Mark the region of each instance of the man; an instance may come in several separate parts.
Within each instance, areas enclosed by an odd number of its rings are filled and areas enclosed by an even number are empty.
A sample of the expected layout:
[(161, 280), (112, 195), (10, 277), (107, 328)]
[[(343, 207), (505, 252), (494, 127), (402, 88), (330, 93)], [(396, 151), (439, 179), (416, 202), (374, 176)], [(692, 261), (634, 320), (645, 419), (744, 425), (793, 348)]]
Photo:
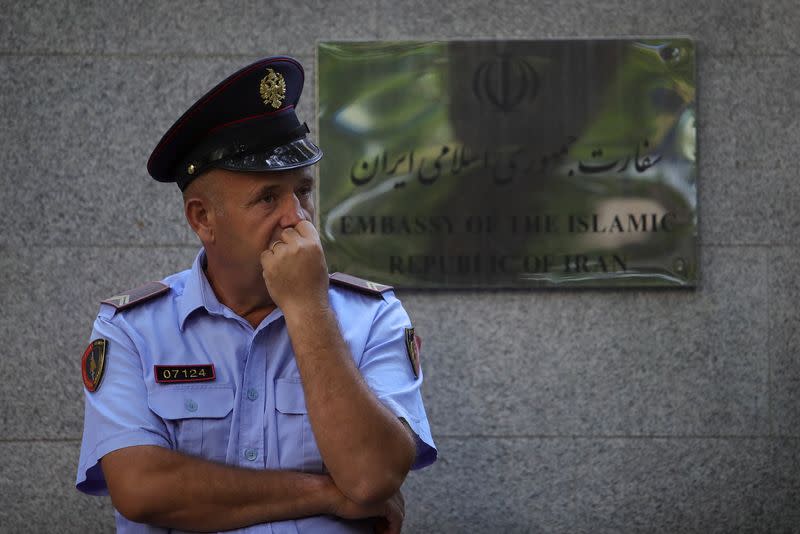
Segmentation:
[(235, 529), (271, 533), (399, 531), (404, 509), (399, 489), (409, 469), (431, 464), (437, 456), (420, 395), (419, 344), (407, 315), (389, 287), (343, 275), (329, 275), (314, 220), (314, 176), (311, 168), (322, 156), (293, 112), (303, 87), (303, 68), (292, 58), (277, 57), (260, 60), (227, 78), (193, 105), (165, 134), (147, 164), (156, 181), (176, 182), (183, 192), (185, 216), (204, 246), (190, 269), (102, 302), (82, 364), (86, 404), (84, 433), (77, 479), (77, 489), (90, 494), (111, 494), (119, 532), (214, 531)]

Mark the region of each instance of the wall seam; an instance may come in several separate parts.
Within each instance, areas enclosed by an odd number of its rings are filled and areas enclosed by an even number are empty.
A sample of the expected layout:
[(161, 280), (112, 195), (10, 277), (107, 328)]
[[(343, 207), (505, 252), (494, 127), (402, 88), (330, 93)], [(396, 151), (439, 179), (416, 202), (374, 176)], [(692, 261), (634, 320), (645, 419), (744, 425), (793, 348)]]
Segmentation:
[[(772, 343), (773, 318), (772, 311), (772, 284), (771, 277), (772, 271), (768, 253), (766, 264), (766, 277), (767, 293), (766, 297), (767, 329), (766, 336), (767, 368), (767, 390), (768, 432), (771, 438), (776, 438), (775, 426), (773, 408), (773, 369), (772, 354), (773, 350)], [(777, 248), (773, 247), (769, 250), (774, 254)]]

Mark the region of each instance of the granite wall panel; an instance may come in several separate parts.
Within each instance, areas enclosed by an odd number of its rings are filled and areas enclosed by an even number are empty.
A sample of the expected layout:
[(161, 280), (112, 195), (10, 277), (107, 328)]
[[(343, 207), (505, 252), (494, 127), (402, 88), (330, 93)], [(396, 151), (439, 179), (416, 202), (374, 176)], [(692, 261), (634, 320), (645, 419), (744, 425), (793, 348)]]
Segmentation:
[(157, 0), (67, 2), (37, 1), (27, 2), (4, 1), (0, 16), (0, 47), (1, 51), (60, 55), (65, 53), (82, 55), (86, 54), (168, 56), (183, 58), (193, 56), (314, 55), (316, 39), (329, 37), (366, 38), (374, 37), (375, 2), (353, 0), (330, 2), (322, 0), (287, 2), (250, 0), (233, 2), (218, 2), (211, 0), (183, 2), (161, 2)]
[(425, 374), (429, 416), (441, 432), (452, 435), (487, 434), (557, 435), (756, 435), (769, 431), (767, 339), (752, 333), (767, 331), (767, 259), (759, 248), (707, 247), (701, 252), (703, 278), (698, 291), (542, 291), (533, 293), (512, 291), (439, 293), (399, 292), (423, 340), (422, 361)]
[(4, 247), (0, 261), (3, 291), (0, 295), (0, 306), (5, 316), (0, 327), (3, 343), (0, 349), (0, 375), (14, 378), (0, 381), (0, 396), (2, 400), (2, 439), (26, 440), (80, 439), (83, 426), (83, 390), (80, 365), (82, 354), (90, 340), (92, 325), (102, 299), (190, 267), (198, 248), (131, 247), (127, 248), (103, 247)]
[(111, 532), (114, 528), (113, 510), (110, 499), (86, 496), (74, 490), (75, 470), (79, 452), (79, 443), (74, 441), (30, 442), (0, 442), (0, 457), (4, 458), (0, 476), (0, 529), (4, 532), (39, 532), (92, 533)]
[(579, 439), (575, 445), (581, 452), (577, 473), (578, 485), (576, 501), (578, 520), (576, 531), (597, 533), (630, 532), (702, 532), (707, 533), (768, 532), (770, 517), (767, 512), (774, 490), (770, 456), (770, 442), (765, 439), (678, 439)]
[(800, 312), (796, 306), (800, 295), (800, 249), (786, 247), (777, 247), (771, 252), (768, 275), (770, 310), (770, 328), (768, 335), (771, 376), (771, 400), (772, 430), (776, 435), (800, 437), (800, 349)]
[(184, 223), (177, 188), (153, 183), (145, 171), (146, 158), (162, 134), (193, 101), (227, 75), (259, 56), (281, 52), (301, 58), (308, 75), (298, 114), (314, 128), (315, 40), (606, 37), (681, 34), (697, 39), (700, 283), (695, 291), (505, 291), (399, 292), (423, 338), (424, 394), (441, 460), (429, 469), (411, 474), (405, 486), (409, 509), (405, 532), (798, 532), (800, 464), (798, 460), (800, 373), (797, 362), (798, 183), (793, 157), (800, 134), (796, 118), (800, 8), (791, 0), (726, 2), (604, 0), (456, 2), (387, 1), (215, 2), (59, 2), (0, 2), (0, 132), (4, 166), (0, 178), (0, 373), (8, 379), (0, 382), (0, 531), (106, 532), (114, 528), (109, 500), (84, 497), (73, 489), (82, 420), (82, 397), (78, 363), (100, 298), (189, 266), (199, 243)]

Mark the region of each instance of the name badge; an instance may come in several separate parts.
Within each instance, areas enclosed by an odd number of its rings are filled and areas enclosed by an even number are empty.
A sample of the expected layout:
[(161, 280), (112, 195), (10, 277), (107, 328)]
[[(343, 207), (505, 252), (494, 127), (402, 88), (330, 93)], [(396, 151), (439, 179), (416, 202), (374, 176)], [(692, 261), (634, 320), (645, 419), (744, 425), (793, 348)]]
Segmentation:
[(154, 365), (156, 382), (164, 384), (175, 383), (198, 382), (212, 381), (216, 379), (214, 364), (208, 364), (204, 365)]

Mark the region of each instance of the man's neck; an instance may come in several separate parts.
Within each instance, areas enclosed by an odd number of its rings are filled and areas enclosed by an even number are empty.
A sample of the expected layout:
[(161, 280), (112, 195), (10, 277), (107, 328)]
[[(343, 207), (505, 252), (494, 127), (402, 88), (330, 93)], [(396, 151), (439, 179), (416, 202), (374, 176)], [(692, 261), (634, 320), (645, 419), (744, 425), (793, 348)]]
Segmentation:
[(268, 314), (275, 310), (276, 306), (268, 294), (264, 281), (260, 277), (249, 282), (240, 275), (231, 272), (221, 265), (206, 256), (206, 263), (203, 268), (207, 279), (219, 302), (229, 308), (235, 313), (246, 320), (255, 329)]

